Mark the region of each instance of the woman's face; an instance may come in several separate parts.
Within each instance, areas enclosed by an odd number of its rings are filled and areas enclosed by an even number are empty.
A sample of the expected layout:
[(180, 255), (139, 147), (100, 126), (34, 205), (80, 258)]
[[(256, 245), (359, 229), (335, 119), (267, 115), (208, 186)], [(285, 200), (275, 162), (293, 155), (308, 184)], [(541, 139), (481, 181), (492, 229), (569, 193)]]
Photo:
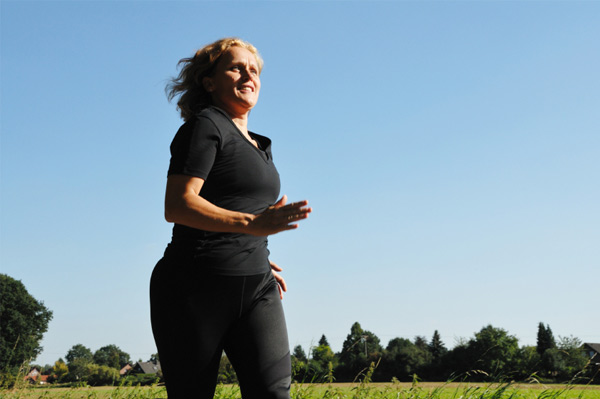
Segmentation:
[(236, 116), (249, 112), (255, 105), (258, 99), (260, 88), (260, 82), (258, 62), (252, 52), (242, 47), (234, 46), (221, 56), (221, 58), (216, 65), (212, 76), (204, 78), (203, 83), (206, 90), (211, 94), (214, 105), (223, 109), (232, 116)]

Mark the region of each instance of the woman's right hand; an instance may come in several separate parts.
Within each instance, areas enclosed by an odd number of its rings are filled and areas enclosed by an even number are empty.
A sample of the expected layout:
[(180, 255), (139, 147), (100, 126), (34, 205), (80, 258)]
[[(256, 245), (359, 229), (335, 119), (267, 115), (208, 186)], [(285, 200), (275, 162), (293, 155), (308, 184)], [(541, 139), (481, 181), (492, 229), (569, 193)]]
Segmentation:
[(286, 205), (287, 200), (287, 196), (283, 195), (281, 199), (263, 212), (254, 216), (251, 220), (248, 226), (248, 232), (253, 235), (260, 236), (266, 236), (278, 233), (283, 231), (295, 229), (299, 227), (296, 222), (307, 218), (308, 214), (312, 212), (312, 208), (308, 207), (308, 200), (291, 203)]
[(307, 218), (312, 209), (307, 207), (308, 201), (302, 201), (286, 205), (287, 199), (285, 195), (276, 203), (263, 212), (257, 215), (227, 210), (216, 206), (199, 195), (204, 183), (204, 179), (183, 175), (172, 175), (168, 177), (165, 199), (165, 217), (168, 222), (176, 223), (201, 230), (220, 232), (242, 233), (260, 236), (266, 236), (299, 227), (295, 222)]

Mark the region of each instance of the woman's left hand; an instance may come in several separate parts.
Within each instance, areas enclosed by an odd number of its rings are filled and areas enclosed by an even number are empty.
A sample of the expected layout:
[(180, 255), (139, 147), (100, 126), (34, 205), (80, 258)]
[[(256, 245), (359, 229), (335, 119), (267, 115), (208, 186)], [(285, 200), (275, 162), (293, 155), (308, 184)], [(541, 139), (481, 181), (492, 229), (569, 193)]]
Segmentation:
[(278, 272), (281, 272), (283, 269), (273, 262), (269, 260), (273, 275), (278, 284), (279, 294), (280, 292), (280, 298), (283, 299), (283, 292), (287, 292), (287, 286), (284, 279)]

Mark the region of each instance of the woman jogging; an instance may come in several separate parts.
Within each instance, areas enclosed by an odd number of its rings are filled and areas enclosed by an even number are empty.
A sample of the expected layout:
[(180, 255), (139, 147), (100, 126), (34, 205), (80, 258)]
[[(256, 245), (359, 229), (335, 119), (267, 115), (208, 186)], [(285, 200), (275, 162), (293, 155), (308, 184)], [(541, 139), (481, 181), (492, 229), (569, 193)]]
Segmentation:
[[(262, 59), (254, 46), (238, 38), (226, 38), (205, 46), (192, 57), (181, 59), (181, 71), (168, 87), (169, 99), (178, 98), (178, 108), (185, 122), (172, 140), (165, 200), (165, 218), (174, 224), (172, 240), (153, 272), (150, 289), (152, 326), (169, 399), (212, 398), (215, 390), (219, 363), (224, 349), (236, 372), (244, 399), (289, 398), (291, 371), (289, 347), (281, 297), (286, 288), (284, 280), (276, 273), (282, 270), (268, 258), (267, 236), (299, 227), (297, 222), (306, 218), (311, 211), (306, 201), (287, 204), (286, 196), (279, 198), (280, 183), (271, 152), (271, 139), (248, 130), (248, 118), (259, 97)], [(192, 368), (193, 375), (183, 371)]]

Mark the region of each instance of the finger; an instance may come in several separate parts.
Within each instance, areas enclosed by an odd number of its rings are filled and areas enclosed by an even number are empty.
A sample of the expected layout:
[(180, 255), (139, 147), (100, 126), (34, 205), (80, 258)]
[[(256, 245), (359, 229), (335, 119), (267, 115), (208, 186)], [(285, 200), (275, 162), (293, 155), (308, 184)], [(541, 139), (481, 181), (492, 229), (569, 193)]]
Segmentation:
[(284, 195), (273, 205), (273, 208), (279, 208), (284, 207), (287, 201), (287, 197), (288, 196)]
[(281, 281), (280, 288), (281, 289), (285, 292), (287, 292), (287, 285), (284, 279), (282, 277)]
[(298, 220), (306, 218), (312, 210), (311, 208), (300, 208), (298, 209), (289, 209), (285, 210), (281, 209), (277, 211), (281, 212), (278, 214), (282, 217), (284, 216), (290, 218), (290, 220), (293, 218), (298, 218)]
[(279, 287), (285, 292), (287, 292), (287, 285), (283, 277), (277, 273), (274, 272), (274, 275), (278, 284)]
[(280, 293), (280, 298), (283, 299), (283, 292), (287, 292), (287, 286), (285, 280), (277, 273), (273, 271), (272, 273), (274, 277), (276, 280), (278, 289)]
[(300, 201), (288, 204), (281, 208), (288, 210), (293, 209), (299, 209), (307, 206), (308, 205), (308, 201), (304, 200), (302, 201)]
[(280, 220), (287, 224), (299, 221), (308, 218), (308, 213), (291, 213), (293, 214), (282, 215)]
[(281, 272), (283, 269), (272, 261), (269, 261), (271, 269), (276, 271)]
[(277, 283), (280, 284), (280, 282), (282, 279), (282, 277), (276, 272), (272, 270), (272, 274), (274, 277)]
[(278, 231), (286, 231), (296, 229), (300, 226), (297, 224), (288, 224), (283, 226), (282, 226), (280, 230)]

